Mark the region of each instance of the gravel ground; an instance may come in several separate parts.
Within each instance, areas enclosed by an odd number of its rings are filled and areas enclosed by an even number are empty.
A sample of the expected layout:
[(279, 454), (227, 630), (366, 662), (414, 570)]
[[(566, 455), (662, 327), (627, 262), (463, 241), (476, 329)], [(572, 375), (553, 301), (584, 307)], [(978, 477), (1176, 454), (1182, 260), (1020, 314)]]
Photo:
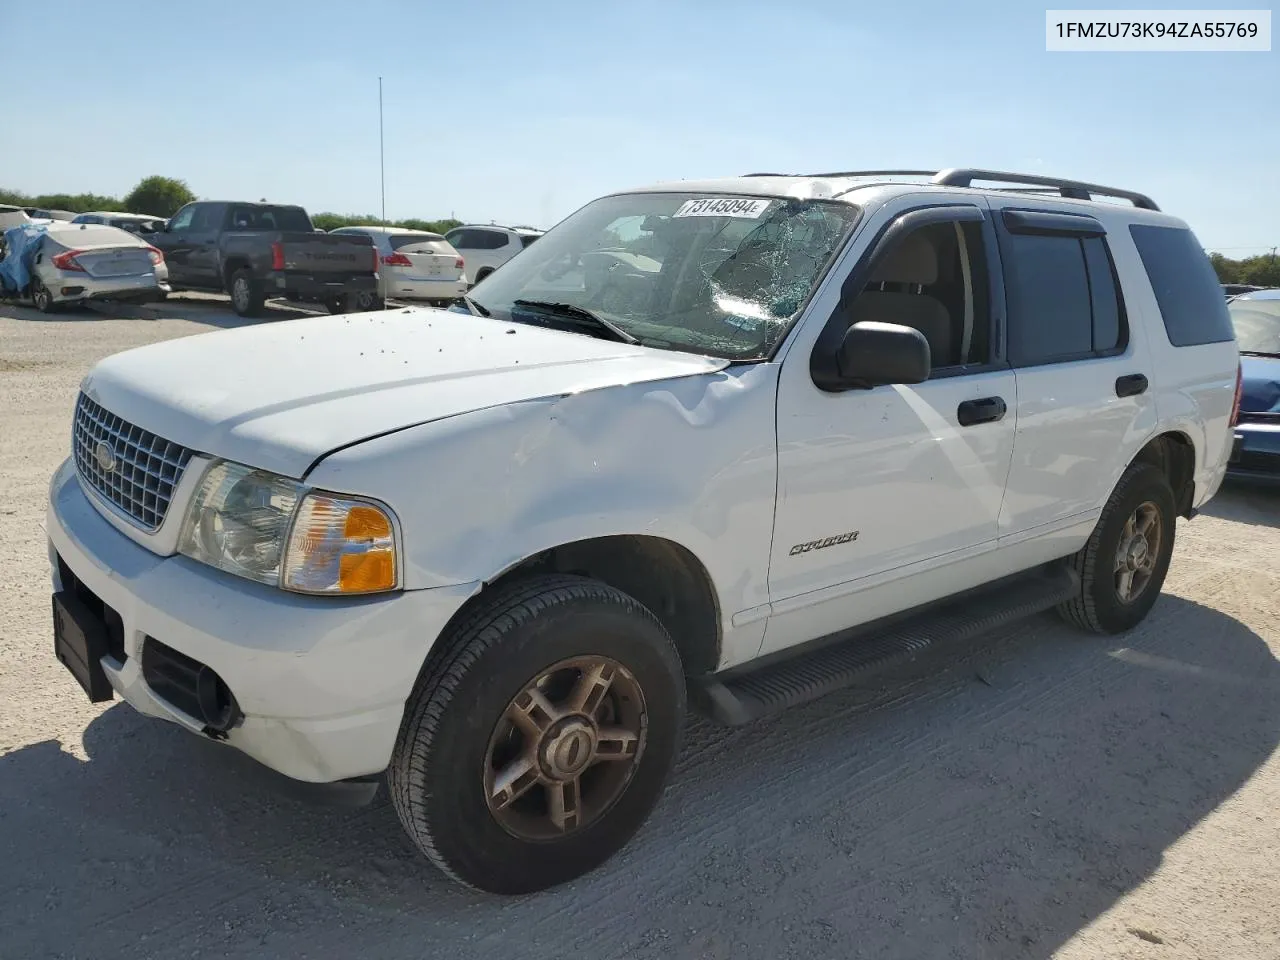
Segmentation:
[(126, 957), (493, 958), (818, 958), (1280, 958), (1280, 758), (1280, 494), (1228, 487), (1195, 522), (1179, 524), (1177, 553), (1164, 595), (1143, 627), (1122, 639), (1084, 638), (1046, 615), (758, 725), (731, 732), (694, 719), (681, 762), (658, 812), (623, 854), (588, 878), (547, 894), (509, 901), (472, 894), (444, 881), (412, 851), (385, 799), (359, 810), (309, 805), (281, 793), (273, 778), (234, 752), (139, 716), (122, 703), (91, 706), (52, 655), (43, 517), (47, 479), (66, 452), (77, 381), (96, 359), (127, 347), (240, 323), (214, 303), (166, 304), (161, 320), (44, 319), (29, 311), (0, 307), (0, 566), (6, 591), (0, 628), (0, 958)]

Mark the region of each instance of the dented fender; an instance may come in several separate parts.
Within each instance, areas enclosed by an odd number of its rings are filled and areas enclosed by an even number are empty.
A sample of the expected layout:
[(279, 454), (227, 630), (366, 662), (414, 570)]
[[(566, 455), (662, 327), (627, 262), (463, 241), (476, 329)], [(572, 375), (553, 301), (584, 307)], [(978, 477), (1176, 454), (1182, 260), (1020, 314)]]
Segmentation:
[(561, 544), (611, 535), (646, 535), (670, 540), (689, 550), (707, 569), (722, 615), (724, 660), (731, 663), (755, 655), (760, 643), (760, 622), (733, 628), (733, 614), (768, 603), (768, 569), (758, 558), (768, 557), (773, 527), (776, 480), (775, 404), (778, 367), (770, 363), (753, 363), (663, 380), (614, 385), (570, 394), (505, 404), (422, 424), (340, 450), (323, 459), (307, 478), (315, 486), (371, 496), (389, 504), (398, 513), (403, 533), (405, 587), (416, 589), (492, 580), (529, 557)]

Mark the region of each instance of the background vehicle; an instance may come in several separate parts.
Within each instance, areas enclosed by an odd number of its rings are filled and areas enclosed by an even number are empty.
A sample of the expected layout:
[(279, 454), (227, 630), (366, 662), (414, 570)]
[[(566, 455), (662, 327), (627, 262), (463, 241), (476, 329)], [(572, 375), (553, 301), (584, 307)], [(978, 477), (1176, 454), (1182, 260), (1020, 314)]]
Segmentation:
[(543, 231), (522, 227), (504, 227), (493, 225), (463, 225), (448, 231), (444, 237), (464, 258), (466, 265), (466, 277), (472, 285), (478, 283), (499, 267), (543, 235)]
[(1280, 289), (1262, 289), (1232, 298), (1228, 307), (1241, 354), (1241, 391), (1238, 417), (1228, 472), (1234, 478), (1280, 482)]
[(162, 254), (138, 236), (117, 228), (103, 225), (60, 223), (47, 225), (44, 231), (44, 241), (33, 257), (29, 295), (37, 309), (47, 313), (67, 304), (98, 300), (146, 302), (163, 299), (168, 291), (167, 271)]
[(376, 252), (366, 237), (327, 234), (316, 231), (303, 207), (257, 203), (199, 201), (183, 206), (151, 240), (166, 255), (172, 288), (229, 292), (233, 308), (241, 316), (257, 316), (267, 298), (324, 304), (333, 314), (350, 310), (361, 297), (369, 298), (376, 293)]
[(1242, 294), (1257, 291), (1265, 288), (1259, 286), (1246, 284), (1221, 284), (1222, 288), (1226, 297), (1230, 298)]
[(76, 215), (74, 212), (41, 208), (25, 207), (25, 212), (34, 220), (72, 221)]
[[(383, 300), (393, 299), (426, 301), (434, 305), (448, 305), (466, 292), (467, 286), (464, 274), (464, 259), (440, 234), (392, 227), (370, 226), (352, 226), (333, 229), (332, 235), (366, 236), (377, 249), (380, 261), (377, 296)], [(361, 309), (368, 309), (373, 303), (360, 303)]]
[(75, 223), (103, 224), (119, 228), (140, 235), (152, 234), (162, 230), (166, 221), (163, 217), (123, 212), (101, 211), (79, 213), (70, 222)]
[(0, 205), (0, 234), (12, 227), (25, 225), (37, 222), (29, 216), (24, 208), (8, 205)]
[[(610, 195), (582, 207), (448, 311), (386, 310), (371, 324), (326, 318), (250, 327), (136, 349), (101, 362), (84, 379), (74, 427), (73, 455), (51, 482), (48, 531), (55, 589), (55, 649), (92, 699), (121, 695), (139, 710), (222, 741), (299, 780), (330, 783), (386, 776), (397, 815), (420, 851), (454, 878), (492, 892), (525, 893), (581, 876), (624, 846), (657, 803), (679, 748), (687, 699), (726, 724), (743, 724), (857, 681), (869, 670), (1049, 608), (1083, 630), (1116, 635), (1142, 622), (1158, 599), (1178, 525), (1216, 494), (1226, 468), (1240, 355), (1210, 260), (1189, 228), (1141, 194), (1073, 181), (976, 170), (945, 170), (916, 183), (884, 182), (880, 172), (676, 182)], [(141, 445), (166, 452), (154, 468), (163, 497), (121, 488), (109, 466)]]

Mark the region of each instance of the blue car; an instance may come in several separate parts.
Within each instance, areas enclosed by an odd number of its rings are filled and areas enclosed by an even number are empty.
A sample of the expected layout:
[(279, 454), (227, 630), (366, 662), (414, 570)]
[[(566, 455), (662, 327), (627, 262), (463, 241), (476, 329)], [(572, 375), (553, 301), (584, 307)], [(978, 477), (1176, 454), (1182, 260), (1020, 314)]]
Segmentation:
[(1230, 299), (1228, 307), (1241, 354), (1242, 381), (1238, 423), (1235, 428), (1233, 448), (1228, 468), (1228, 476), (1280, 483), (1280, 289), (1268, 289), (1244, 294)]

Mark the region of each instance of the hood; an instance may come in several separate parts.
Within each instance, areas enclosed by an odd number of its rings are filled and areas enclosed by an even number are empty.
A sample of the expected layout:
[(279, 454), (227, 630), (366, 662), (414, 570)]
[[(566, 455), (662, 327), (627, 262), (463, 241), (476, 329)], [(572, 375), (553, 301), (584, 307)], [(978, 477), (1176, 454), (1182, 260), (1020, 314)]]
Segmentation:
[(1249, 356), (1240, 357), (1242, 376), (1241, 412), (1252, 413), (1280, 412), (1280, 358)]
[(292, 320), (182, 338), (131, 350), (102, 360), (85, 379), (81, 389), (107, 410), (141, 427), (194, 450), (299, 478), (321, 457), (339, 447), (411, 426), (483, 408), (619, 385), (713, 372), (727, 367), (727, 361), (612, 342), (581, 335), (424, 308)]

